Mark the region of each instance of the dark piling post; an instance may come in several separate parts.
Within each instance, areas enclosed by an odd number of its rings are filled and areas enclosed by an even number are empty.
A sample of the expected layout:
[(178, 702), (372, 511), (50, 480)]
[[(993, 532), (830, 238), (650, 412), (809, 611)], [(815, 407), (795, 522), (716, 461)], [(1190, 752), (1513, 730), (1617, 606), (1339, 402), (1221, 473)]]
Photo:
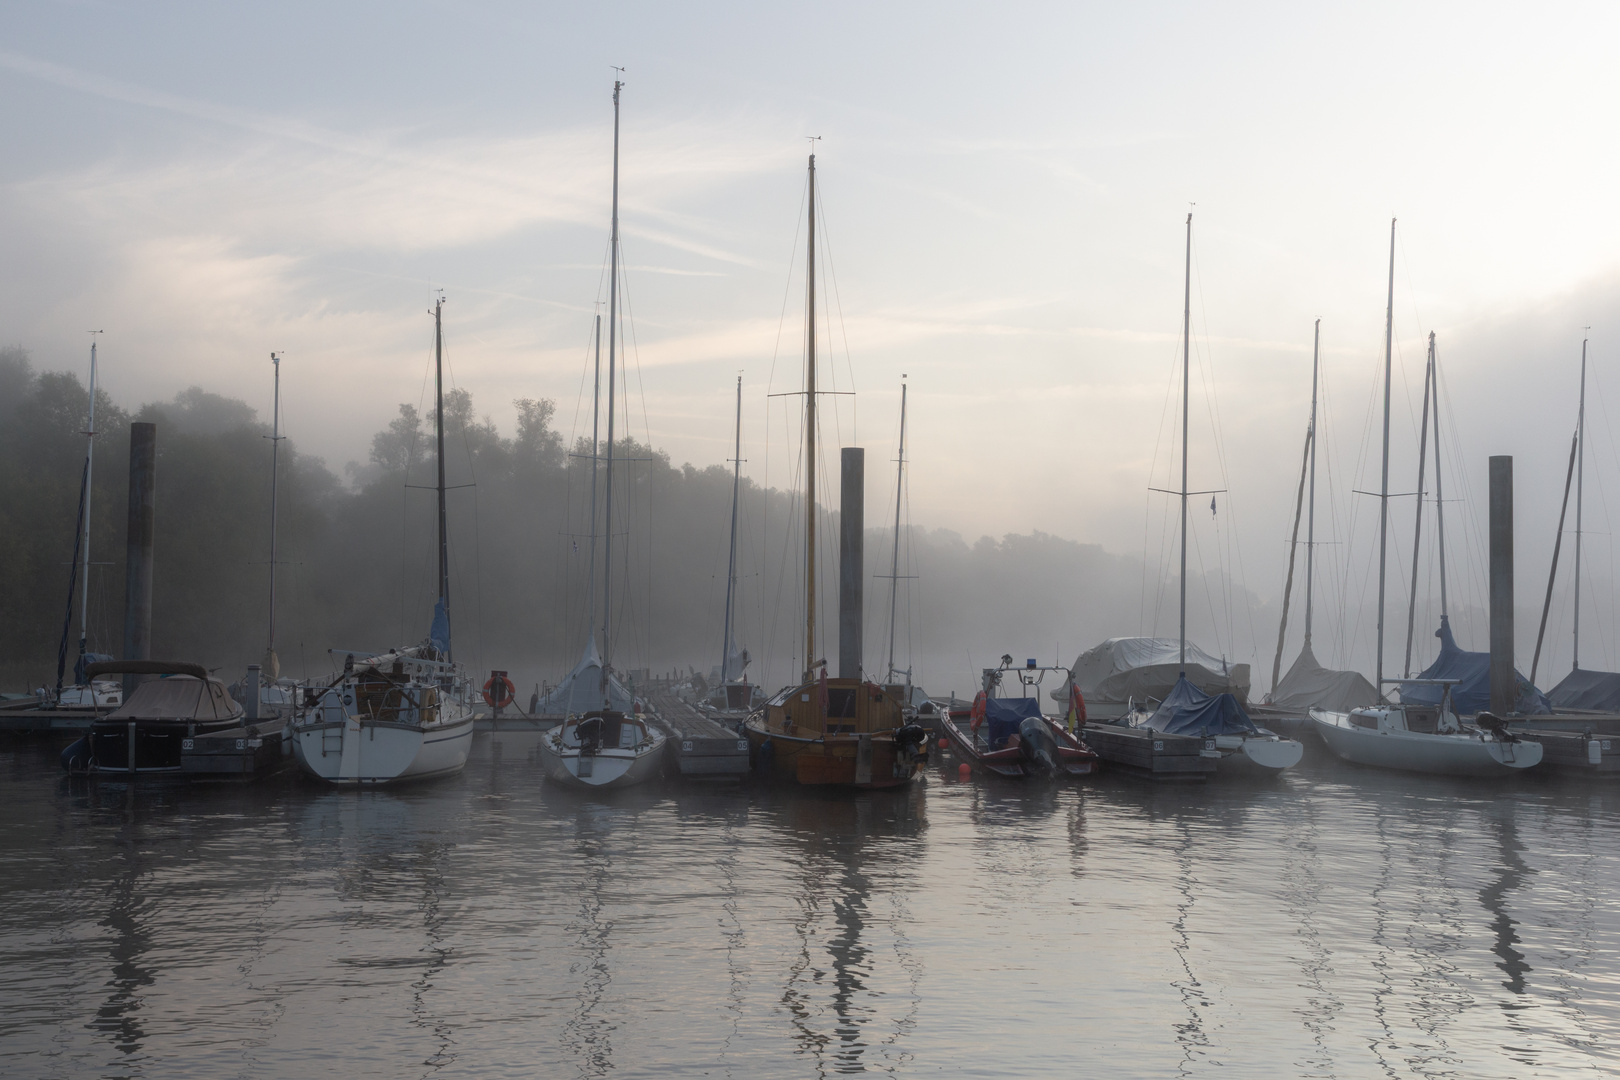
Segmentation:
[(1489, 604), (1490, 642), (1490, 706), (1493, 713), (1504, 717), (1516, 707), (1519, 695), (1514, 662), (1514, 622), (1513, 481), (1511, 456), (1492, 456), (1489, 460)]
[(840, 588), (838, 678), (860, 678), (862, 665), (864, 498), (864, 448), (850, 447), (841, 450)]
[[(123, 659), (151, 659), (150, 644), (153, 570), (156, 426), (152, 423), (135, 422), (130, 425), (130, 471), (128, 505), (126, 560), (126, 608), (123, 643)], [(126, 700), (142, 676), (124, 675), (124, 692)]]

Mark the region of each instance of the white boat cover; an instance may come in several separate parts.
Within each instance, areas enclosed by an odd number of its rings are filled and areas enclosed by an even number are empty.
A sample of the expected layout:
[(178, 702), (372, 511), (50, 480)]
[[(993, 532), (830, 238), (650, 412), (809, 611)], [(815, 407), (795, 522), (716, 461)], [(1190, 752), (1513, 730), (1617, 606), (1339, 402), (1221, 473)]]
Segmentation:
[(202, 680), (189, 676), (176, 675), (142, 682), (122, 705), (105, 719), (112, 720), (161, 719), (211, 721), (240, 715), (240, 708), (229, 696), (223, 684), (214, 679)]
[(1294, 663), (1274, 689), (1268, 704), (1287, 709), (1308, 710), (1312, 707), (1335, 712), (1345, 712), (1376, 703), (1377, 695), (1370, 681), (1358, 672), (1324, 668), (1317, 662), (1310, 645), (1306, 643)]
[[(1161, 701), (1174, 689), (1181, 670), (1179, 640), (1166, 638), (1114, 637), (1078, 656), (1071, 670), (1071, 676), (1088, 702), (1122, 703), (1132, 699), (1140, 702), (1148, 698)], [(1246, 705), (1250, 687), (1250, 668), (1248, 664), (1231, 664), (1210, 655), (1190, 642), (1186, 646), (1186, 677), (1195, 687), (1210, 695), (1229, 693)], [(1068, 702), (1068, 686), (1052, 691), (1053, 700)]]
[[(541, 698), (535, 711), (535, 715), (548, 716), (581, 715), (604, 707), (602, 689), (602, 662), (593, 638), (587, 645), (581, 660), (557, 687)], [(614, 676), (608, 675), (608, 708), (629, 714), (633, 709), (633, 696)]]

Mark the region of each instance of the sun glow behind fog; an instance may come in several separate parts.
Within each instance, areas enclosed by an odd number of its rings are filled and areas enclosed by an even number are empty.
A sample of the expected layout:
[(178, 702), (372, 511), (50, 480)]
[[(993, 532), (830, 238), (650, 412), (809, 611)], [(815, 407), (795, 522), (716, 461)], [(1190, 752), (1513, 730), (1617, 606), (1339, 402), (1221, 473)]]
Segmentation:
[[(1608, 285), (1620, 230), (1607, 208), (1616, 160), (1606, 132), (1620, 87), (1602, 49), (1616, 28), (1610, 7), (1539, 8), (1535, 18), (1468, 5), (1307, 11), (1277, 4), (1213, 11), (1060, 7), (828, 7), (815, 27), (743, 6), (676, 13), (650, 6), (614, 15), (490, 8), (454, 20), (424, 8), (377, 28), (357, 9), (334, 9), (314, 45), (256, 14), (208, 13), (177, 35), (168, 15), (120, 14), (92, 29), (76, 12), (31, 10), (7, 32), (0, 75), (11, 99), (3, 208), (5, 337), (28, 346), (43, 366), (79, 368), (83, 328), (105, 326), (105, 384), (128, 403), (164, 397), (191, 383), (263, 403), (269, 350), (287, 353), (284, 388), (293, 438), (341, 470), (402, 402), (419, 399), (432, 290), (445, 287), (454, 372), (481, 409), (510, 431), (513, 398), (552, 396), (572, 424), (606, 249), (611, 62), (626, 65), (622, 216), (633, 316), (632, 433), (701, 466), (727, 457), (730, 380), (744, 371), (752, 472), (762, 483), (787, 484), (790, 431), (766, 425), (765, 391), (793, 389), (801, 357), (803, 135), (817, 134), (828, 233), (830, 361), (863, 395), (838, 421), (885, 461), (892, 454), (900, 372), (912, 382), (913, 519), (974, 535), (1038, 529), (1160, 559), (1162, 500), (1145, 489), (1175, 479), (1167, 402), (1180, 346), (1182, 217), (1195, 201), (1193, 487), (1229, 487), (1223, 503), (1244, 544), (1246, 586), (1264, 597), (1278, 592), (1308, 398), (1311, 323), (1318, 316), (1338, 412), (1325, 431), (1343, 490), (1368, 486), (1366, 409), (1381, 362), (1388, 218), (1401, 217), (1395, 308), (1400, 353), (1395, 472), (1410, 475), (1423, 338), (1439, 332), (1470, 472), (1481, 478), (1487, 453), (1515, 452), (1522, 477), (1558, 474), (1569, 417), (1581, 326), (1592, 324), (1597, 363), (1620, 334)], [(1556, 516), (1552, 481), (1522, 486), (1521, 521)], [(1524, 567), (1543, 565), (1551, 529), (1520, 539)]]

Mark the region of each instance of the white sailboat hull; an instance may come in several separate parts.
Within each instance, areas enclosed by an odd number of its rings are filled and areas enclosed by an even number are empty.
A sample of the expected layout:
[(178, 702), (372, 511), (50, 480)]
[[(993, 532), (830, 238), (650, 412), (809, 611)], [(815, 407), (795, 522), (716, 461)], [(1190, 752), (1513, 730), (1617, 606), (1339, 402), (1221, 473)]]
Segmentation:
[(300, 766), (312, 777), (339, 785), (356, 786), (387, 784), (459, 773), (466, 763), (472, 745), (473, 717), (469, 710), (463, 715), (429, 725), (361, 721), (352, 715), (339, 722), (323, 722), (297, 725), (294, 729), (293, 752)]
[(644, 782), (659, 771), (667, 739), (662, 733), (652, 732), (650, 741), (636, 748), (604, 748), (583, 756), (579, 748), (560, 745), (560, 728), (558, 736), (549, 735), (541, 738), (539, 752), (548, 779), (578, 789), (598, 790), (627, 787)]
[(1360, 765), (1404, 771), (1455, 776), (1493, 776), (1530, 768), (1541, 762), (1543, 747), (1534, 741), (1505, 742), (1484, 738), (1478, 733), (1435, 733), (1372, 729), (1351, 724), (1350, 714), (1312, 710), (1310, 716), (1316, 730), (1328, 747), (1342, 759)]
[(1222, 754), (1217, 776), (1259, 776), (1274, 775), (1297, 765), (1303, 757), (1303, 745), (1297, 740), (1270, 735), (1256, 736), (1222, 736), (1217, 738), (1217, 748)]

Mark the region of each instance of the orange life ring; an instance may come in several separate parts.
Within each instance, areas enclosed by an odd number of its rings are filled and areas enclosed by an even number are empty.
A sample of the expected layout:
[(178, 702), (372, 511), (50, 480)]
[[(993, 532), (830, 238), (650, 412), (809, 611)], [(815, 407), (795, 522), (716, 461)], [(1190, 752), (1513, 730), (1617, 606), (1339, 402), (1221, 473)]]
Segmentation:
[[(512, 703), (515, 698), (515, 686), (509, 678), (503, 675), (497, 678), (493, 676), (483, 685), (482, 696), (486, 703), (493, 708), (502, 708)], [(503, 687), (505, 693), (491, 693)]]

